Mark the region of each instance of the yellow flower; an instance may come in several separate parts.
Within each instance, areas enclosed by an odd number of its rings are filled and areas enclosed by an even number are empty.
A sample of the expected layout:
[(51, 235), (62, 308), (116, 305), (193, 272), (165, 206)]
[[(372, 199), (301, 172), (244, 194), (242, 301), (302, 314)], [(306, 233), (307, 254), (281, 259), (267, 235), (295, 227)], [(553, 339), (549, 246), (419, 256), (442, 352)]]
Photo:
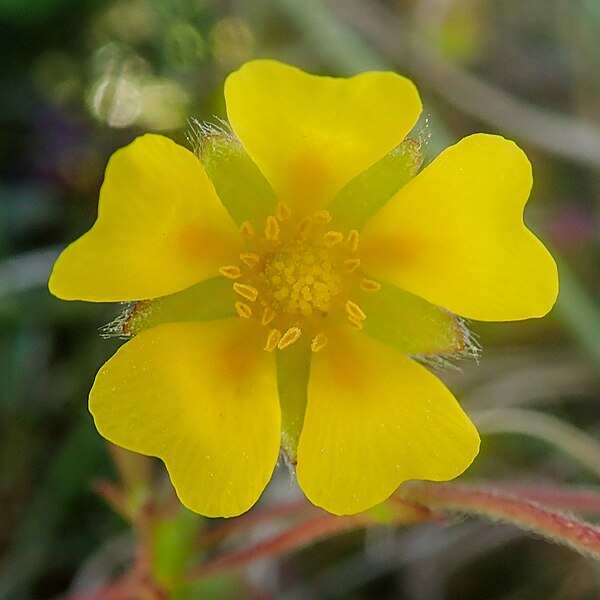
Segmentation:
[(98, 219), (90, 231), (69, 246), (58, 259), (49, 283), (52, 293), (67, 300), (139, 301), (121, 324), (120, 332), (134, 336), (100, 369), (89, 397), (98, 432), (116, 444), (163, 460), (183, 504), (208, 516), (234, 516), (252, 507), (270, 478), (281, 446), (297, 468), (298, 482), (311, 502), (337, 514), (357, 513), (385, 500), (405, 479), (450, 480), (463, 472), (477, 455), (480, 437), (445, 385), (410, 356), (441, 357), (469, 351), (469, 337), (458, 315), (479, 320), (513, 320), (544, 315), (554, 303), (558, 284), (555, 264), (546, 249), (523, 224), (522, 213), (532, 182), (530, 163), (517, 145), (498, 136), (476, 134), (449, 148), (419, 173), (419, 144), (405, 139), (422, 109), (413, 83), (395, 73), (371, 72), (344, 79), (314, 76), (275, 61), (257, 60), (246, 64), (226, 79), (225, 94), (231, 131), (203, 128), (198, 156), (162, 136), (146, 134), (115, 153), (109, 162), (100, 195)]

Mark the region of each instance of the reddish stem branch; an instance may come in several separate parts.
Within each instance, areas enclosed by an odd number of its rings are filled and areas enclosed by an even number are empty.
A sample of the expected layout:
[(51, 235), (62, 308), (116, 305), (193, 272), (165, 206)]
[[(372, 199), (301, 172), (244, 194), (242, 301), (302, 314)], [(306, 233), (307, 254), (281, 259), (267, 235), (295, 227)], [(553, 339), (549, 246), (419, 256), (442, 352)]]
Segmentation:
[(309, 544), (333, 534), (365, 526), (371, 522), (366, 516), (360, 515), (349, 517), (339, 517), (328, 514), (321, 514), (315, 517), (308, 519), (269, 539), (238, 551), (234, 551), (217, 557), (192, 570), (188, 574), (188, 579), (193, 580), (242, 567), (249, 563), (259, 559), (282, 554)]
[(209, 547), (218, 543), (229, 536), (239, 534), (265, 522), (273, 523), (277, 519), (292, 517), (302, 517), (317, 512), (322, 513), (316, 508), (305, 500), (300, 501), (287, 503), (253, 510), (240, 517), (230, 519), (220, 522), (210, 529), (201, 533), (201, 537), (199, 545), (204, 548)]
[(600, 529), (580, 520), (543, 506), (536, 502), (498, 491), (489, 491), (451, 484), (433, 484), (418, 482), (406, 487), (403, 491), (403, 497), (439, 510), (484, 516), (492, 520), (508, 522), (552, 540), (569, 546), (581, 553), (600, 559)]

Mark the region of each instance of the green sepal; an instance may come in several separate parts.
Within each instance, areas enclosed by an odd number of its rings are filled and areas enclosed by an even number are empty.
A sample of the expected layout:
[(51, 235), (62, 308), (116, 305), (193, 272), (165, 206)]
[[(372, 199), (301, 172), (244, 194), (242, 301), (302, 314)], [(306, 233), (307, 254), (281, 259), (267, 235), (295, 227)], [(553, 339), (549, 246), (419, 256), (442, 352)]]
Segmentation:
[(232, 288), (232, 282), (224, 277), (219, 276), (199, 283), (177, 293), (155, 299), (138, 301), (123, 323), (121, 332), (128, 335), (136, 335), (147, 329), (169, 322), (182, 322), (205, 321), (236, 316), (235, 305), (236, 298)]
[(464, 322), (444, 308), (438, 307), (415, 295), (389, 284), (383, 284), (380, 291), (361, 292), (356, 300), (367, 316), (363, 324), (363, 331), (368, 334), (405, 354), (426, 357), (451, 356), (474, 350), (474, 346)]
[(301, 338), (298, 342), (294, 343), (283, 351), (276, 351), (277, 380), (281, 411), (282, 443), (282, 448), (291, 463), (296, 465), (297, 459), (297, 448), (305, 417), (311, 355), (310, 340)]
[(276, 197), (268, 182), (234, 135), (216, 128), (205, 127), (198, 135), (198, 143), (196, 151), (223, 204), (234, 221), (239, 225), (246, 221), (261, 221), (274, 212), (277, 202)]
[(417, 174), (423, 160), (422, 143), (412, 139), (407, 139), (372, 166), (349, 182), (336, 196), (328, 207), (337, 225), (349, 229), (361, 229), (368, 219), (384, 206), (398, 190)]

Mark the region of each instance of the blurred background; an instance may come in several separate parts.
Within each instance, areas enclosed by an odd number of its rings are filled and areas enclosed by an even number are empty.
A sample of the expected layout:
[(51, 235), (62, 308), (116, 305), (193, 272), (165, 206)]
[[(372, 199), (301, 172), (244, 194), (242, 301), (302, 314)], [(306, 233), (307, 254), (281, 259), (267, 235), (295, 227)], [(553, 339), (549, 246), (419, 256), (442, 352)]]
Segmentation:
[[(422, 93), (431, 136), (428, 159), (462, 136), (478, 131), (498, 133), (518, 141), (534, 165), (535, 186), (525, 220), (558, 256), (562, 289), (558, 305), (547, 319), (510, 324), (472, 324), (484, 351), (478, 365), (466, 361), (442, 375), (483, 432), (483, 452), (465, 479), (597, 485), (600, 477), (600, 229), (600, 2), (594, 0), (16, 0), (0, 1), (0, 600), (66, 598), (107, 581), (126, 566), (134, 553), (130, 525), (98, 492), (97, 482), (122, 477), (87, 413), (87, 394), (97, 370), (122, 342), (102, 339), (97, 330), (119, 313), (120, 306), (60, 302), (49, 295), (45, 282), (58, 251), (89, 228), (96, 216), (98, 191), (109, 155), (144, 131), (161, 132), (184, 144), (189, 118), (224, 117), (223, 82), (228, 73), (252, 57), (275, 57), (316, 73), (346, 75), (368, 69), (392, 69), (413, 78)], [(507, 526), (466, 519), (451, 526), (429, 523), (401, 529), (382, 526), (335, 537), (207, 583), (179, 598), (363, 598), (514, 600), (523, 599), (582, 600), (600, 597), (600, 564)], [(262, 502), (296, 494), (282, 467)], [(212, 525), (186, 512), (186, 528), (201, 531)], [(166, 495), (160, 466), (153, 475)], [(167, 561), (178, 545), (165, 545)]]

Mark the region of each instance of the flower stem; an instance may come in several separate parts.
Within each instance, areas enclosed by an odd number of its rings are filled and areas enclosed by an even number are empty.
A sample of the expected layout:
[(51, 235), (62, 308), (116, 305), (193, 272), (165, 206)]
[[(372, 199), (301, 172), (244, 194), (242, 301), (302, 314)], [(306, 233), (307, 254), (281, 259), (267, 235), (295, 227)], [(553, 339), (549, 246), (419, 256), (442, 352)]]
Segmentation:
[(416, 482), (404, 487), (402, 491), (403, 498), (417, 502), (436, 510), (483, 516), (494, 521), (508, 522), (558, 543), (566, 545), (585, 555), (600, 559), (600, 529), (576, 518), (549, 508), (531, 500), (518, 497), (504, 492), (484, 490), (450, 484), (436, 484)]

